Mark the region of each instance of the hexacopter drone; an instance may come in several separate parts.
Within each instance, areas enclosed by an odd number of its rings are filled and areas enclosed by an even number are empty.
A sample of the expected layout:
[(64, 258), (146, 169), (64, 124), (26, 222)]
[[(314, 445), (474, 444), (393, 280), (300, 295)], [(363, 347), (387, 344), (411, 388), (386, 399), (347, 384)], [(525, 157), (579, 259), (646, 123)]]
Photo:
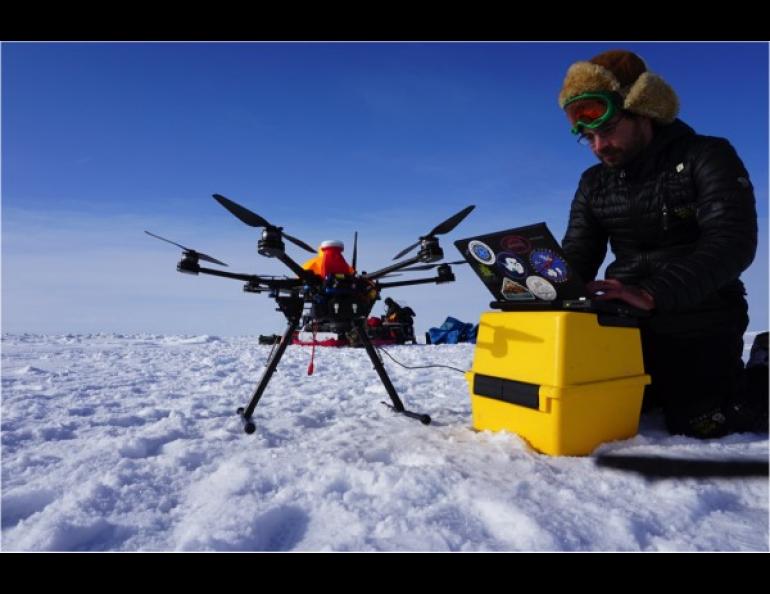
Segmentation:
[[(474, 208), (472, 204), (445, 220), (393, 258), (397, 260), (419, 246), (417, 255), (370, 273), (356, 271), (357, 235), (350, 266), (342, 257), (342, 242), (323, 242), (317, 252), (304, 242), (290, 235), (250, 210), (218, 194), (213, 194), (214, 198), (233, 215), (249, 226), (263, 228), (257, 247), (258, 254), (271, 258), (277, 258), (295, 274), (297, 278), (281, 278), (228, 272), (200, 266), (199, 260), (227, 267), (224, 262), (149, 232), (144, 231), (149, 235), (177, 246), (183, 250), (183, 257), (177, 266), (177, 271), (196, 275), (201, 273), (244, 281), (243, 291), (254, 293), (267, 292), (287, 319), (288, 325), (277, 347), (272, 354), (248, 405), (238, 410), (246, 433), (251, 434), (256, 430), (252, 415), (307, 308), (311, 321), (333, 328), (338, 332), (353, 333), (363, 345), (392, 402), (394, 411), (419, 420), (426, 425), (431, 422), (430, 416), (406, 410), (386, 372), (366, 331), (366, 321), (382, 289), (409, 285), (450, 282), (456, 279), (449, 265), (463, 262), (438, 263), (444, 256), (436, 236), (451, 232)], [(428, 270), (436, 267), (436, 277), (388, 282), (378, 280), (396, 271)], [(286, 254), (283, 238), (317, 256), (302, 266)]]

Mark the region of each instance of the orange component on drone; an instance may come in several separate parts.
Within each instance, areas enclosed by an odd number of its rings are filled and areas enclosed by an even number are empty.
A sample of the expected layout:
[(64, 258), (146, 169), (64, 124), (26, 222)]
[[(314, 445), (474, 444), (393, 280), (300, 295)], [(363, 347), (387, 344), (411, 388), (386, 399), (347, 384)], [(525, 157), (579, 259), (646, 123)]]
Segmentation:
[(306, 270), (309, 270), (324, 279), (329, 274), (334, 275), (341, 274), (350, 275), (355, 274), (355, 270), (348, 264), (342, 254), (344, 247), (343, 242), (336, 240), (329, 240), (321, 243), (318, 251), (318, 255), (305, 262), (302, 267)]

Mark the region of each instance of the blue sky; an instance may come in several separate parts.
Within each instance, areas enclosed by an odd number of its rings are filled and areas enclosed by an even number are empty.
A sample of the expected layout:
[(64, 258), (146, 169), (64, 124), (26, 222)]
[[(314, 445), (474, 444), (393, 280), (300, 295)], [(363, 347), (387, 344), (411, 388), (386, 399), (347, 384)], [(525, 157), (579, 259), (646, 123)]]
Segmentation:
[[(702, 134), (728, 137), (741, 155), (755, 184), (760, 220), (760, 247), (754, 264), (743, 276), (749, 290), (751, 330), (768, 328), (768, 47), (765, 43), (603, 43), (5, 43), (2, 52), (2, 331), (46, 333), (133, 332), (237, 335), (279, 332), (284, 322), (267, 297), (243, 294), (239, 282), (177, 274), (178, 249), (145, 236), (144, 228), (217, 257), (243, 273), (284, 274), (281, 265), (256, 255), (257, 231), (240, 223), (210, 197), (222, 193), (312, 244), (337, 237), (349, 243), (359, 230), (359, 268), (372, 270), (388, 263), (394, 254), (463, 206), (477, 204), (475, 212), (442, 242), (448, 258), (457, 259), (454, 239), (544, 220), (560, 239), (580, 172), (595, 162), (589, 150), (577, 145), (555, 100), (568, 65), (617, 46), (636, 51), (678, 91), (682, 105), (681, 118)], [(457, 267), (457, 283), (404, 288), (387, 293), (416, 310), (419, 331), (441, 324), (447, 314), (472, 322), (488, 307), (489, 295), (467, 267)], [(299, 262), (309, 253), (289, 250)]]

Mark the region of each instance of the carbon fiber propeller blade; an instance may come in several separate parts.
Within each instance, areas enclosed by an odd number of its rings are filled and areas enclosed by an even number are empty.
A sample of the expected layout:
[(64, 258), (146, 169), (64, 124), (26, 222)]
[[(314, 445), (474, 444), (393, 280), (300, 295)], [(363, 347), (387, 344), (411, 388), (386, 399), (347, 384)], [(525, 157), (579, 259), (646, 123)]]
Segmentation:
[(464, 209), (449, 218), (445, 221), (435, 227), (429, 234), (429, 236), (444, 234), (453, 230), (475, 207), (475, 205), (470, 205)]
[(205, 254), (189, 248), (177, 243), (157, 235), (145, 230), (145, 233), (153, 237), (171, 244), (181, 248), (184, 252), (189, 253), (195, 256), (199, 259), (202, 260), (227, 267), (228, 265), (223, 262)]
[(419, 239), (418, 241), (406, 248), (399, 252), (393, 259), (396, 260), (400, 258), (411, 251), (420, 244), (420, 243)]
[[(447, 219), (432, 229), (424, 238), (431, 238), (452, 231), (475, 207), (475, 205), (470, 205)], [(416, 242), (398, 253), (393, 259), (396, 260), (402, 257), (419, 245), (420, 245), (420, 241)]]
[(225, 208), (245, 224), (254, 227), (268, 227), (272, 225), (265, 219), (255, 213), (219, 194), (213, 194), (213, 197)]
[[(259, 215), (227, 198), (218, 194), (213, 194), (213, 197), (225, 208), (245, 224), (254, 227), (271, 227), (278, 228)], [(281, 235), (289, 241), (315, 255), (316, 251), (306, 243), (282, 231)]]
[(315, 250), (307, 244), (299, 239), (292, 236), (282, 231), (282, 235), (288, 240), (305, 250), (313, 254), (316, 254), (316, 250)]

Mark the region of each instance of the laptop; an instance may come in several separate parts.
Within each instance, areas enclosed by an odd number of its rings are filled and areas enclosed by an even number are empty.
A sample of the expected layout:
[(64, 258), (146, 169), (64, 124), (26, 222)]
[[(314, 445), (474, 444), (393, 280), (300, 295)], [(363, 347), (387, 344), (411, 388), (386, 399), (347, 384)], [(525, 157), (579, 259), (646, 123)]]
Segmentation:
[(602, 301), (592, 299), (583, 281), (568, 261), (561, 247), (544, 222), (454, 241), (457, 248), (495, 299), (489, 307), (506, 311), (557, 310), (572, 310), (594, 312), (633, 318), (646, 317), (649, 313), (616, 300)]

